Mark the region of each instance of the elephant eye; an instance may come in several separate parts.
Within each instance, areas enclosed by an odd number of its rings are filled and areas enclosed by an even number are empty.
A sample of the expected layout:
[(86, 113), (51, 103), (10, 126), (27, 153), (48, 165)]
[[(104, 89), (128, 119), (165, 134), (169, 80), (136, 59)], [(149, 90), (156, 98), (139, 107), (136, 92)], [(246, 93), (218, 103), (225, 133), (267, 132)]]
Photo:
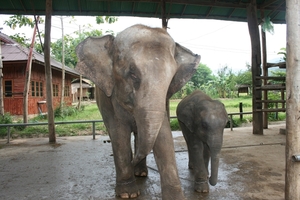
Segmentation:
[(202, 127), (206, 129), (207, 127), (208, 129), (208, 125), (207, 122), (203, 121), (202, 122)]
[(130, 72), (130, 75), (133, 80), (137, 79), (137, 77), (134, 73)]
[(129, 75), (130, 77), (133, 81), (133, 85), (135, 89), (138, 89), (140, 85), (141, 80), (140, 79), (138, 75), (137, 76), (138, 71), (135, 67), (131, 65), (129, 71)]

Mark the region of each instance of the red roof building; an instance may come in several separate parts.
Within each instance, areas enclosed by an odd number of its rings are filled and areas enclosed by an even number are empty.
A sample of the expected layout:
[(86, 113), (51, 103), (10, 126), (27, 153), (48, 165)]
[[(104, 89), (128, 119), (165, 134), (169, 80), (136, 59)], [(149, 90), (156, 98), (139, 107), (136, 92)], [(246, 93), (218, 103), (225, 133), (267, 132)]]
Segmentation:
[[(25, 78), (25, 74), (29, 51), (29, 48), (24, 47), (13, 40), (3, 33), (0, 33), (1, 49), (3, 66), (2, 73), (3, 88), (4, 112), (13, 115), (23, 115), (23, 105)], [(33, 50), (30, 84), (28, 100), (28, 115), (36, 115), (47, 112), (46, 99), (46, 82), (45, 75), (44, 56)], [(62, 64), (54, 59), (51, 59), (53, 92), (53, 103), (54, 108), (59, 106), (60, 102), (62, 79)], [(72, 103), (71, 84), (72, 80), (79, 77), (79, 73), (73, 69), (65, 66), (65, 82), (64, 101), (66, 105), (71, 105)]]

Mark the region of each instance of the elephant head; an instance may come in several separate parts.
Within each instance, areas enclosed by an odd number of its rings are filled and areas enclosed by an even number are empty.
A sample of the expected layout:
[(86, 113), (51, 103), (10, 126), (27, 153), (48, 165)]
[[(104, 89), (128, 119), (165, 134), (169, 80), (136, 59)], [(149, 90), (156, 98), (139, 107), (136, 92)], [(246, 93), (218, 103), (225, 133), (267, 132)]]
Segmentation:
[(173, 40), (165, 30), (158, 28), (151, 28), (141, 25), (135, 25), (124, 30), (115, 37), (110, 35), (99, 37), (89, 37), (78, 45), (76, 49), (77, 55), (79, 59), (76, 68), (80, 73), (94, 82), (111, 100), (113, 104), (118, 106), (133, 116), (139, 135), (137, 143), (137, 151), (132, 163), (136, 164), (145, 157), (152, 149), (166, 113), (166, 98), (169, 97), (181, 88), (191, 77), (195, 71), (200, 61), (200, 56), (195, 54), (176, 43)]

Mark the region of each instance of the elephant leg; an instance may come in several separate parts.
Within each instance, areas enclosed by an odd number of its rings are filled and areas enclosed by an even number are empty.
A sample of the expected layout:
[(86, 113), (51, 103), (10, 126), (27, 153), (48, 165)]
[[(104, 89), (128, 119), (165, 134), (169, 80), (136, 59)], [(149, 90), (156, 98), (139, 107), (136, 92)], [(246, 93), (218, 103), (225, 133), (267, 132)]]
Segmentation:
[(210, 153), (209, 148), (207, 144), (204, 144), (204, 148), (203, 155), (205, 165), (207, 176), (209, 173), (208, 167), (210, 158)]
[(167, 116), (165, 116), (162, 126), (158, 135), (153, 149), (155, 158), (158, 168), (160, 174), (162, 194), (162, 200), (168, 200), (170, 199), (175, 200), (181, 200), (185, 199), (182, 191), (177, 168), (175, 157), (174, 144), (172, 135), (169, 123)]
[[(135, 176), (144, 177), (146, 177), (148, 174), (148, 170), (146, 162), (146, 156), (142, 161), (135, 166), (134, 167), (134, 172)], [(134, 133), (134, 138), (135, 136), (134, 141), (135, 152), (136, 154), (137, 146), (138, 134), (136, 133)]]
[(204, 193), (209, 192), (208, 177), (208, 171), (206, 165), (206, 163), (208, 163), (205, 157), (204, 156), (204, 152), (206, 151), (204, 146), (206, 145), (201, 142), (202, 141), (192, 140), (195, 141), (193, 145), (193, 159), (195, 166), (194, 165), (195, 175), (195, 182), (194, 187), (195, 191), (202, 193)]
[(192, 154), (193, 154), (192, 150), (192, 146), (191, 141), (192, 143), (193, 138), (190, 138), (192, 134), (189, 129), (185, 126), (185, 124), (180, 121), (179, 122), (180, 126), (182, 130), (183, 135), (187, 145), (189, 159), (188, 163), (188, 167), (189, 169), (193, 169), (194, 167)]
[(131, 132), (128, 128), (123, 125), (118, 124), (114, 124), (114, 127), (111, 126), (110, 131), (110, 136), (113, 150), (114, 158), (116, 173), (116, 185), (115, 189), (116, 195), (122, 198), (136, 198), (140, 193), (136, 184), (133, 167), (131, 162), (132, 160), (132, 152), (130, 138), (131, 140)]

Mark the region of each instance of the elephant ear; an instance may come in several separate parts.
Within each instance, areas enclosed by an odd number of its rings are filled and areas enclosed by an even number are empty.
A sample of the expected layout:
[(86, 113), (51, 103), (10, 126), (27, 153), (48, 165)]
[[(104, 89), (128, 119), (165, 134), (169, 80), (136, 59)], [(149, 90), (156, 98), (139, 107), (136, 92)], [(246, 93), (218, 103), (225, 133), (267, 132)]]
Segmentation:
[(178, 69), (172, 80), (168, 90), (167, 97), (168, 99), (174, 94), (182, 88), (190, 79), (196, 71), (197, 68), (200, 61), (201, 56), (193, 53), (193, 52), (186, 48), (176, 43), (175, 54), (174, 58), (178, 66)]
[(89, 37), (79, 44), (76, 48), (76, 53), (78, 58), (78, 62), (75, 69), (80, 73), (95, 83), (95, 85), (99, 87), (107, 96), (111, 96), (114, 85), (114, 81), (112, 75), (113, 62), (111, 54), (114, 38), (111, 34), (103, 37)]
[(194, 132), (193, 123), (194, 123), (193, 118), (194, 118), (193, 113), (194, 104), (193, 106), (192, 103), (190, 103), (184, 102), (184, 98), (178, 105), (176, 114), (179, 121), (180, 121), (188, 128), (190, 132)]

